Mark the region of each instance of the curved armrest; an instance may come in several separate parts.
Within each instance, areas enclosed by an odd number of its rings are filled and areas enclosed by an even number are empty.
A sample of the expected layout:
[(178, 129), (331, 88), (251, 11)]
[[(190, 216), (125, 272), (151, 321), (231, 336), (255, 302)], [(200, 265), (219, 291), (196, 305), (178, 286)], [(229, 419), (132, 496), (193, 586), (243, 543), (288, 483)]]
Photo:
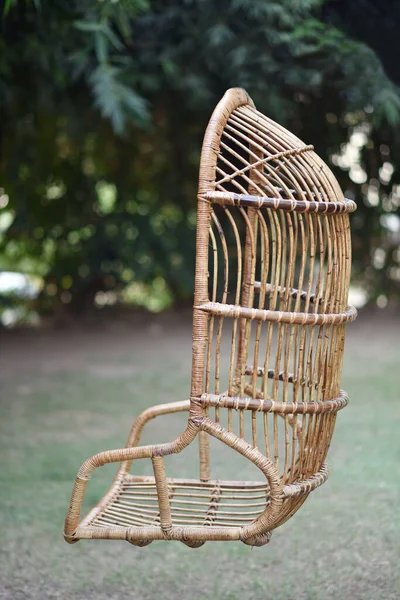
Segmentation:
[(111, 488), (104, 498), (97, 506), (101, 507), (106, 503), (113, 492), (117, 483), (123, 478), (131, 461), (135, 459), (150, 458), (157, 456), (163, 456), (179, 452), (192, 441), (198, 432), (198, 428), (190, 421), (184, 432), (172, 442), (142, 446), (137, 446), (143, 428), (147, 421), (160, 415), (189, 410), (190, 400), (158, 405), (145, 410), (136, 419), (130, 433), (127, 447), (100, 452), (87, 459), (81, 466), (77, 475), (65, 521), (64, 537), (68, 543), (75, 543), (74, 534), (78, 525), (83, 501), (87, 484), (94, 470), (103, 465), (117, 462), (126, 463), (118, 472)]
[(133, 424), (127, 442), (127, 447), (135, 446), (138, 444), (144, 425), (150, 420), (162, 415), (175, 413), (176, 412), (189, 411), (190, 407), (190, 401), (188, 398), (187, 400), (156, 405), (146, 409), (138, 415)]

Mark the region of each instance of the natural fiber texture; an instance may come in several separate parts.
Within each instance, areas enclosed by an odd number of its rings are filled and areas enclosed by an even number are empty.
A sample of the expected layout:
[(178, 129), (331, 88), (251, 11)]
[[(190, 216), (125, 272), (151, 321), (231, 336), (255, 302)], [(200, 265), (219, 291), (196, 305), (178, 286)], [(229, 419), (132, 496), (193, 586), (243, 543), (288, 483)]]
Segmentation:
[[(199, 179), (191, 392), (190, 400), (148, 408), (135, 420), (126, 448), (102, 452), (86, 460), (78, 473), (65, 524), (65, 539), (72, 543), (81, 539), (123, 539), (142, 547), (154, 540), (178, 540), (195, 549), (208, 540), (240, 540), (247, 544), (261, 546), (269, 541), (272, 530), (291, 518), (310, 493), (327, 479), (326, 455), (331, 441), (337, 412), (346, 406), (348, 399), (340, 384), (346, 324), (356, 318), (356, 310), (347, 304), (351, 259), (349, 215), (356, 207), (353, 201), (344, 199), (333, 174), (309, 146), (303, 144), (298, 138), (257, 111), (247, 94), (242, 89), (229, 89), (213, 113), (204, 138)], [(260, 481), (223, 481), (210, 479), (210, 435), (253, 463), (260, 471)], [(138, 446), (141, 432), (147, 420), (180, 411), (188, 411), (188, 424), (181, 436), (170, 442), (156, 445)], [(112, 461), (122, 463), (109, 491), (96, 507), (79, 523), (82, 500), (89, 478), (96, 468)], [(200, 447), (200, 478), (186, 480), (167, 477), (163, 456), (183, 451), (198, 436)], [(134, 459), (151, 459), (154, 475), (138, 477), (129, 472)], [(222, 339), (231, 338), (230, 351), (222, 352)]]

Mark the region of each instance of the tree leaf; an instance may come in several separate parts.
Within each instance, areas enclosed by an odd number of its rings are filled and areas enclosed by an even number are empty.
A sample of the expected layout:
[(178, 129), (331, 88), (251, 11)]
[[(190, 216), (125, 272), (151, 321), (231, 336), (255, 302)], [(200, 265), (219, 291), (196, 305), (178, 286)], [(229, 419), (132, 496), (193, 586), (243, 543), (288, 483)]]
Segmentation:
[(78, 20), (74, 22), (73, 26), (77, 29), (83, 31), (96, 32), (103, 31), (104, 27), (102, 23), (90, 21)]
[(108, 39), (114, 47), (114, 48), (118, 50), (122, 50), (123, 49), (123, 45), (121, 42), (112, 30), (107, 23), (104, 26), (103, 30), (104, 34)]
[(149, 119), (145, 101), (132, 89), (118, 80), (120, 74), (120, 70), (107, 64), (100, 64), (93, 72), (90, 76), (90, 82), (92, 87), (96, 105), (100, 110), (103, 116), (110, 119), (114, 130), (118, 135), (122, 135), (127, 120), (131, 117), (139, 124), (143, 125)]
[(108, 43), (107, 38), (102, 30), (94, 32), (94, 38), (96, 55), (98, 62), (103, 63), (107, 62), (108, 54)]

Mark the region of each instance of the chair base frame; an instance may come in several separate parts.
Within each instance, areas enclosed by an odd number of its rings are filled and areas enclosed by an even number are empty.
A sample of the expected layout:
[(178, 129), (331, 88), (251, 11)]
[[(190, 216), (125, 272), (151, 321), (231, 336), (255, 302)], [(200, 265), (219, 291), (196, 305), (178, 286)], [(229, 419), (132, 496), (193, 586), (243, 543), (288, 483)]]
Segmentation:
[[(88, 459), (82, 466), (77, 476), (65, 525), (64, 537), (67, 542), (74, 543), (82, 539), (97, 539), (124, 540), (138, 546), (145, 546), (156, 540), (177, 540), (192, 548), (200, 547), (207, 541), (241, 541), (248, 545), (262, 546), (269, 542), (272, 529), (282, 524), (298, 509), (310, 492), (326, 481), (329, 471), (325, 463), (318, 473), (299, 483), (287, 485), (278, 484), (279, 496), (271, 496), (270, 480), (258, 481), (231, 481), (166, 478), (164, 470), (158, 469), (157, 461), (163, 461), (159, 446), (137, 446), (142, 432), (147, 421), (162, 415), (190, 410), (190, 400), (163, 404), (147, 409), (137, 417), (133, 425), (126, 448), (100, 453)], [(95, 468), (110, 462), (122, 462), (111, 487), (99, 503), (78, 523), (87, 482)], [(264, 471), (266, 458), (250, 445), (222, 427), (215, 428), (215, 423), (205, 415), (194, 426), (194, 437), (202, 430), (226, 443), (244, 455), (252, 454), (252, 461)], [(153, 460), (154, 476), (136, 476), (129, 473), (133, 459), (149, 457)], [(163, 444), (165, 454), (171, 454), (171, 444)], [(278, 519), (275, 511), (270, 511), (274, 503), (279, 510)], [(269, 529), (265, 531), (265, 516), (267, 512)], [(163, 484), (166, 488), (164, 498), (160, 492)], [(156, 447), (158, 456), (154, 454)]]

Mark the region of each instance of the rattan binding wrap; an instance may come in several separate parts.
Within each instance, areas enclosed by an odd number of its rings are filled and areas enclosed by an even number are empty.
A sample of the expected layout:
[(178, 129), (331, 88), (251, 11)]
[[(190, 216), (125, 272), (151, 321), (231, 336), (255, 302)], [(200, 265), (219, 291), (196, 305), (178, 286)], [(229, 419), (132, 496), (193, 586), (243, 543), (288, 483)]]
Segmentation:
[[(356, 209), (354, 202), (345, 199), (331, 171), (307, 144), (257, 111), (244, 89), (230, 89), (212, 114), (204, 139), (199, 178), (191, 392), (189, 400), (149, 408), (134, 421), (126, 448), (102, 452), (85, 461), (77, 476), (65, 523), (64, 538), (72, 543), (82, 539), (123, 539), (141, 547), (155, 540), (178, 540), (194, 548), (209, 540), (237, 540), (259, 547), (269, 541), (272, 531), (293, 515), (311, 492), (327, 479), (328, 471), (325, 460), (334, 429), (336, 413), (346, 406), (348, 400), (340, 385), (346, 324), (356, 318), (356, 310), (347, 304), (351, 262), (349, 212)], [(209, 435), (252, 462), (261, 471), (258, 481), (232, 481), (211, 479)], [(187, 428), (172, 442), (139, 446), (141, 432), (147, 420), (176, 412), (188, 412)], [(121, 464), (108, 494), (80, 521), (81, 506), (87, 484), (94, 469), (113, 461)], [(183, 451), (197, 436), (200, 446), (198, 479), (175, 479), (165, 472), (164, 456)], [(130, 473), (132, 461), (146, 458), (153, 474), (140, 477)], [(223, 339), (231, 339), (229, 352), (222, 350)]]

